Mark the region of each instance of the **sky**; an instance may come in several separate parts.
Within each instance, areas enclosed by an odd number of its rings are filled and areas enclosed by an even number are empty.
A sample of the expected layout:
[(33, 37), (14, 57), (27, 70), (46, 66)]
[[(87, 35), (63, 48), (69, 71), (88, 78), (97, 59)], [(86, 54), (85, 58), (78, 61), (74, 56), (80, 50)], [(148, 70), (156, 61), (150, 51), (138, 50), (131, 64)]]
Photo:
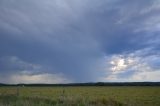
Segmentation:
[(125, 82), (160, 81), (160, 0), (0, 0), (0, 83), (16, 84), (19, 83), (59, 83), (94, 82)]

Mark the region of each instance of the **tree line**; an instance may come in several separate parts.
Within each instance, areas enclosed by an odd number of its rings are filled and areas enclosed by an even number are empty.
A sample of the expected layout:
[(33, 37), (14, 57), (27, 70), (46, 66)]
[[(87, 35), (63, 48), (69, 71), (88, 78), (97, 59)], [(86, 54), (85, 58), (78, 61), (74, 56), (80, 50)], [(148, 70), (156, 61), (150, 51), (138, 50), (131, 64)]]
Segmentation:
[(60, 84), (6, 84), (0, 83), (1, 88), (3, 86), (22, 86), (22, 87), (26, 86), (30, 87), (34, 86), (32, 87), (36, 86), (41, 87), (45, 86), (43, 87), (48, 86), (49, 88), (49, 86), (53, 87), (51, 86), (160, 86), (160, 82), (98, 82), (94, 83), (90, 82), (92, 83), (74, 83)]

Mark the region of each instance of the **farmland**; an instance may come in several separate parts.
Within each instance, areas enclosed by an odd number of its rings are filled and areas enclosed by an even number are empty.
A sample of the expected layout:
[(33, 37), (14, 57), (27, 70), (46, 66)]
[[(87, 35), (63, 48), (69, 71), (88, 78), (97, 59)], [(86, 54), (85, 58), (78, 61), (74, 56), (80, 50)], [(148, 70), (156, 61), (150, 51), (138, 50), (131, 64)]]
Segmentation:
[(0, 87), (0, 106), (160, 106), (160, 87), (138, 86), (87, 86), (77, 86), (75, 87), (67, 86), (65, 87)]

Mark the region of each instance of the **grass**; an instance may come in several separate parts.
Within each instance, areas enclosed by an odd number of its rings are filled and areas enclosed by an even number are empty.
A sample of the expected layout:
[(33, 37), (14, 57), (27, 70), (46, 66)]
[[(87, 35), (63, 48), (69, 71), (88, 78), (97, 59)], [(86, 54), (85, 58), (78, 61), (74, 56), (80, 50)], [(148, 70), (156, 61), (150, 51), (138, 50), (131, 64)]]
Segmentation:
[(125, 86), (123, 87), (22, 87), (17, 90), (17, 87), (0, 87), (0, 106), (160, 106), (160, 87), (129, 87)]

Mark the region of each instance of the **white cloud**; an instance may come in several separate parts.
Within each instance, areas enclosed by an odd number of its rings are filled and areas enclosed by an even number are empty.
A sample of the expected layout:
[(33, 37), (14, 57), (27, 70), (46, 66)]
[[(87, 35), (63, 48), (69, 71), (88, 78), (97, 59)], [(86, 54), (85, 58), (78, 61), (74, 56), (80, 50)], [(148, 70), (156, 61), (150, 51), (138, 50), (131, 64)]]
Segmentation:
[(160, 81), (160, 76), (159, 78), (160, 72), (160, 66), (159, 68), (160, 60), (160, 55), (152, 55), (154, 54), (148, 55), (142, 55), (144, 51), (145, 53), (145, 48), (143, 52), (143, 50), (140, 51), (140, 50), (133, 53), (128, 54), (116, 55), (110, 56), (108, 60), (107, 58), (106, 67), (106, 72), (105, 76), (100, 78), (100, 81)]
[(130, 57), (125, 58), (124, 56), (120, 55), (115, 55), (117, 56), (113, 56), (111, 59), (110, 64), (111, 68), (110, 69), (113, 73), (117, 74), (115, 73), (120, 73), (124, 71), (122, 70), (125, 70), (131, 66), (134, 65), (134, 64), (136, 60), (137, 59), (134, 59)]
[(26, 84), (29, 83), (27, 84), (34, 83), (44, 83), (48, 84), (63, 83), (67, 83), (72, 82), (63, 76), (65, 75), (59, 74), (55, 74), (45, 73), (35, 74), (31, 75), (33, 74), (28, 74), (28, 72), (26, 73), (17, 73), (9, 75), (5, 75), (5, 76), (4, 78), (1, 74), (0, 77), (1, 84), (2, 83), (7, 83), (11, 84), (26, 83)]
[(153, 71), (149, 72), (145, 71), (147, 72), (138, 72), (134, 74), (129, 77), (118, 77), (118, 75), (112, 74), (107, 77), (104, 77), (100, 79), (101, 81), (116, 82), (136, 82), (151, 81), (156, 81), (154, 82), (160, 81), (160, 77), (159, 79), (160, 74), (160, 70), (156, 71)]
[(159, 78), (160, 74), (160, 70), (155, 70), (157, 71), (146, 71), (134, 74), (131, 78), (128, 79), (131, 81), (133, 80), (134, 81), (160, 81), (160, 76)]
[(5, 76), (5, 79), (4, 77), (0, 75), (0, 81), (3, 83), (15, 84), (22, 83), (30, 84), (31, 83), (43, 83), (48, 84), (63, 83), (67, 83), (71, 82), (71, 81), (65, 78), (64, 75), (60, 74), (51, 74), (47, 73), (33, 74), (33, 75), (26, 73), (15, 73), (17, 74), (13, 74)]

